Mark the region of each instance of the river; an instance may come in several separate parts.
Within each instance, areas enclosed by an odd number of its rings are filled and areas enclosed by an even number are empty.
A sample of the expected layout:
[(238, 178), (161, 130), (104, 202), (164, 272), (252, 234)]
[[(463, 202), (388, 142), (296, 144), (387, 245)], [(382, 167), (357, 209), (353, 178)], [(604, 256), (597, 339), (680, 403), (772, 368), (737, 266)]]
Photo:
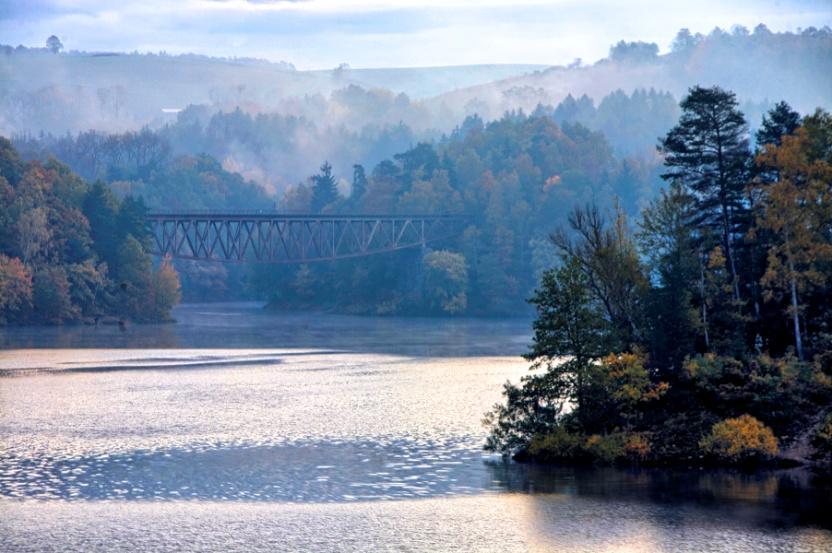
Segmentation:
[(174, 311), (178, 324), (119, 327), (0, 328), (0, 551), (516, 551), (567, 552), (832, 551), (832, 492), (801, 470), (759, 473), (557, 468), (510, 463), (480, 450), (486, 434), (480, 423), (483, 413), (500, 398), (501, 383), (518, 379), (528, 369), (521, 357), (531, 336), (528, 320), (382, 318), (268, 313), (256, 304), (182, 305)]

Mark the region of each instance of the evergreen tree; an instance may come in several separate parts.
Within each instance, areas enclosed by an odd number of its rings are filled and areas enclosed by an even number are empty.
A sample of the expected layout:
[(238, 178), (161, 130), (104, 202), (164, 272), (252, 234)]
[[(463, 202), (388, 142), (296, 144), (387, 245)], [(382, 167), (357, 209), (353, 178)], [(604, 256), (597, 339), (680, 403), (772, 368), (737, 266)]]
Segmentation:
[(112, 268), (117, 263), (118, 249), (120, 244), (118, 224), (119, 205), (116, 197), (107, 185), (100, 181), (96, 181), (87, 194), (83, 203), (83, 211), (90, 224), (90, 232), (93, 243), (93, 248), (100, 258)]
[(707, 88), (695, 86), (681, 103), (682, 114), (678, 123), (661, 142), (659, 149), (665, 156), (664, 164), (669, 169), (661, 176), (666, 180), (679, 182), (696, 198), (699, 224), (714, 230), (724, 253), (729, 272), (730, 284), (736, 301), (740, 301), (740, 277), (738, 267), (737, 241), (748, 225), (747, 211), (744, 199), (744, 190), (747, 183), (751, 158), (748, 142), (748, 127), (743, 114), (739, 111), (735, 94), (717, 87)]
[(756, 140), (758, 148), (762, 149), (768, 143), (779, 147), (783, 136), (792, 134), (800, 125), (800, 115), (795, 111), (784, 101), (780, 101), (768, 113), (763, 116), (761, 127), (756, 131)]
[[(760, 185), (773, 183), (779, 180), (778, 169), (765, 161), (766, 148), (779, 146), (785, 136), (791, 135), (800, 125), (800, 115), (791, 109), (785, 101), (781, 101), (764, 116), (761, 125), (756, 134), (756, 162), (752, 168), (752, 186), (748, 187), (749, 205), (753, 211), (764, 198), (768, 188)], [(771, 240), (770, 231), (758, 225), (753, 232), (746, 236), (747, 254), (746, 262), (755, 319), (755, 334), (760, 335), (767, 332), (762, 324), (765, 308), (760, 283), (767, 264), (767, 245)]]
[[(643, 211), (638, 238), (645, 257), (649, 260), (655, 285), (651, 290), (650, 312), (650, 350), (653, 354), (652, 360), (658, 367), (679, 369), (685, 357), (695, 350), (697, 335), (706, 335), (707, 307), (696, 295), (699, 267), (692, 223), (694, 216), (694, 198), (677, 183), (672, 183), (668, 190), (662, 190), (659, 196)], [(696, 303), (700, 303), (701, 316), (697, 316)]]
[(353, 179), (350, 197), (351, 200), (356, 201), (360, 199), (366, 192), (368, 183), (364, 167), (360, 164), (355, 164), (353, 167)]
[(151, 269), (152, 263), (150, 257), (144, 251), (139, 241), (129, 234), (126, 239), (120, 244), (117, 254), (117, 264), (115, 274), (117, 278), (117, 296), (123, 312), (136, 319), (144, 319), (147, 312), (154, 306), (147, 304), (151, 299), (150, 295), (152, 274)]
[(336, 181), (332, 173), (332, 166), (326, 161), (320, 168), (320, 173), (311, 177), (312, 183), (312, 195), (311, 208), (313, 212), (320, 213), (325, 207), (338, 199), (338, 193)]

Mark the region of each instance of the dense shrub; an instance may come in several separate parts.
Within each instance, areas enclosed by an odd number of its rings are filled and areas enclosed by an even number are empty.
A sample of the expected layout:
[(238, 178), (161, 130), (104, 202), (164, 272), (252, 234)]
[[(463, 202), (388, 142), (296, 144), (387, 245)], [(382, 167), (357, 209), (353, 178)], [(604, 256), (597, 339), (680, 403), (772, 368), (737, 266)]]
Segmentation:
[(714, 424), (709, 435), (700, 442), (700, 446), (706, 454), (722, 462), (735, 463), (743, 463), (770, 459), (778, 453), (777, 441), (771, 429), (752, 416), (746, 414), (736, 418), (727, 419), (721, 422)]
[(586, 460), (600, 464), (612, 464), (622, 462), (638, 463), (648, 460), (651, 454), (651, 446), (649, 436), (644, 433), (614, 432), (603, 434), (593, 434), (589, 436), (576, 431), (569, 431), (562, 426), (554, 431), (546, 434), (535, 436), (530, 442), (527, 453), (535, 459), (560, 462), (570, 462), (578, 460)]
[(832, 468), (832, 412), (826, 418), (812, 438), (812, 446), (814, 450), (813, 455), (815, 461)]
[(780, 434), (787, 433), (804, 422), (805, 414), (809, 412), (802, 403), (806, 401), (808, 391), (807, 387), (812, 381), (812, 366), (792, 356), (776, 358), (763, 354), (745, 360), (707, 353), (690, 358), (684, 364), (685, 375), (705, 409), (712, 411), (725, 418), (735, 417), (747, 413), (762, 421)]
[(626, 442), (625, 436), (620, 433), (614, 433), (605, 435), (595, 434), (588, 437), (584, 446), (587, 453), (594, 461), (606, 464), (611, 464), (622, 459), (626, 456), (625, 448)]
[(585, 455), (585, 448), (586, 436), (580, 433), (569, 432), (564, 427), (559, 427), (553, 432), (542, 435), (535, 435), (530, 442), (528, 449), (528, 453), (536, 458), (552, 461), (569, 461), (578, 459)]

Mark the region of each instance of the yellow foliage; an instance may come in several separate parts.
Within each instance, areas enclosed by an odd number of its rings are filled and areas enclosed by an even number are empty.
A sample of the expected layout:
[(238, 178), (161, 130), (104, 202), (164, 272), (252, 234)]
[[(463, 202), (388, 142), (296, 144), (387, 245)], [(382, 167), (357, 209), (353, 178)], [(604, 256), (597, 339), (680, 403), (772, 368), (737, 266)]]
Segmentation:
[(625, 451), (628, 457), (637, 460), (644, 460), (651, 454), (651, 447), (650, 442), (646, 435), (642, 434), (629, 434), (625, 444)]
[(736, 418), (731, 418), (714, 424), (709, 435), (700, 442), (700, 447), (707, 453), (725, 461), (736, 462), (758, 458), (767, 459), (775, 456), (778, 452), (777, 440), (771, 429), (752, 416), (746, 414)]
[(668, 384), (664, 382), (653, 384), (645, 364), (645, 355), (637, 351), (632, 353), (610, 354), (602, 359), (602, 366), (605, 371), (608, 388), (611, 390), (611, 398), (615, 400), (622, 415), (627, 419), (637, 418), (639, 411), (639, 404), (656, 400), (666, 393), (669, 388)]

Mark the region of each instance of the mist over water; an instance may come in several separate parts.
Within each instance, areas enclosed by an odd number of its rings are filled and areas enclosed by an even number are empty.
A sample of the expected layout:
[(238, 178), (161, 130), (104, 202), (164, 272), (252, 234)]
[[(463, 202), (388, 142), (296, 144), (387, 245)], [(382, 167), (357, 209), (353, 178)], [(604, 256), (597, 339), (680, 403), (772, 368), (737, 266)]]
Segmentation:
[[(825, 551), (832, 545), (828, 493), (805, 472), (791, 471), (757, 474), (603, 469), (567, 469), (519, 465), (480, 451), (485, 437), (480, 417), (499, 397), (500, 383), (527, 373), (527, 363), (520, 357), (530, 336), (524, 320), (400, 319), (264, 312), (258, 304), (200, 305), (177, 307), (177, 325), (135, 325), (123, 332), (109, 327), (21, 328), (0, 330), (0, 439), (0, 542), (4, 551), (148, 549), (334, 551), (420, 550), (497, 551), (692, 551), (711, 550), (772, 551)], [(136, 349), (153, 342), (154, 349)]]
[[(526, 352), (531, 335), (530, 320), (523, 318), (514, 319), (402, 317), (372, 317), (341, 315), (328, 313), (288, 312), (277, 313), (265, 309), (262, 302), (228, 304), (218, 303), (188, 304), (176, 308), (173, 314), (176, 324), (154, 325), (131, 325), (126, 333), (116, 326), (14, 327), (0, 328), (0, 348), (150, 348), (140, 352), (121, 353), (125, 358), (154, 356), (153, 350), (161, 348), (240, 348), (262, 350), (248, 355), (261, 355), (272, 351), (264, 348), (315, 350), (327, 349), (345, 352), (378, 353), (431, 357), (521, 355)], [(231, 363), (242, 353), (232, 350), (224, 352), (222, 358)], [(168, 352), (164, 359), (176, 360), (178, 356)], [(182, 355), (206, 355), (202, 350)], [(56, 368), (46, 360), (44, 367)], [(40, 351), (37, 355), (51, 355)], [(94, 355), (82, 352), (84, 357)], [(32, 361), (31, 365), (44, 364)]]

